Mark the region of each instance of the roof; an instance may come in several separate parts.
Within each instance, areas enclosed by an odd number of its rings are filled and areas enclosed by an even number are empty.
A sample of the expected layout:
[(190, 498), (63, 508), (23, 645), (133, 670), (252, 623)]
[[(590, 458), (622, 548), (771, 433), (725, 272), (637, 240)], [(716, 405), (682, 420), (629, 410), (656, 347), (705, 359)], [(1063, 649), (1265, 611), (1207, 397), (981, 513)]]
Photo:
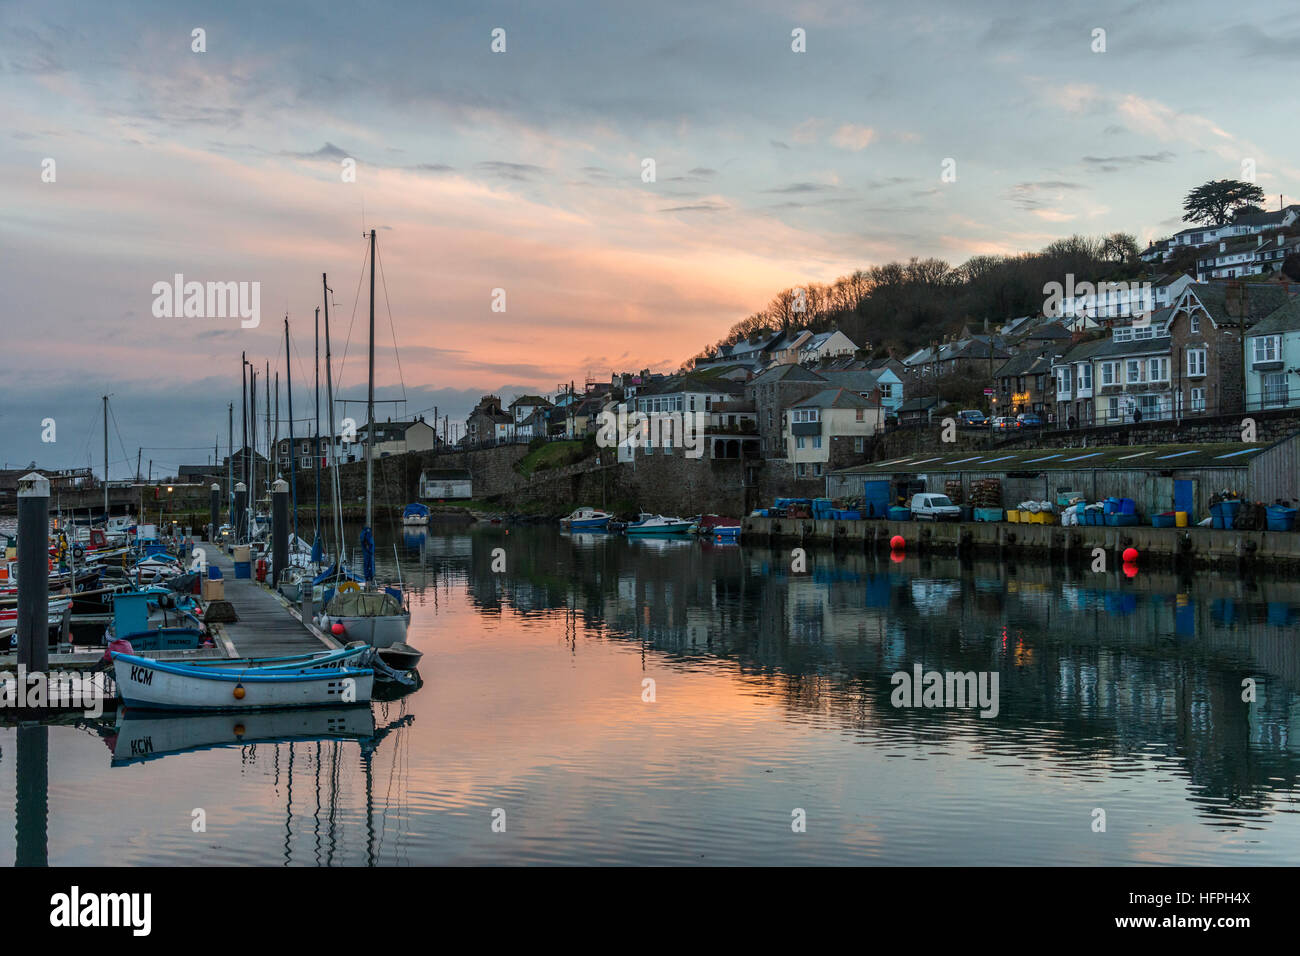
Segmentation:
[(423, 477), (427, 480), (441, 481), (462, 480), (471, 480), (472, 477), (470, 471), (463, 469), (434, 469), (422, 472)]
[(638, 391), (638, 397), (665, 394), (691, 393), (741, 395), (745, 386), (739, 382), (719, 377), (692, 376), (688, 374), (676, 377), (653, 388)]
[(509, 407), (513, 408), (518, 405), (542, 406), (543, 407), (550, 406), (552, 403), (543, 397), (534, 395), (522, 395), (517, 397), (510, 403)]
[(1031, 350), (1021, 352), (1013, 356), (993, 373), (993, 378), (1000, 378), (1030, 374), (1047, 371), (1051, 367), (1052, 359), (1050, 355)]
[(826, 378), (797, 364), (787, 364), (768, 369), (754, 378), (748, 385), (769, 385), (785, 381), (824, 382)]
[(1294, 297), (1250, 329), (1252, 335), (1270, 335), (1293, 331), (1300, 331), (1300, 297)]
[(1211, 282), (1207, 283), (1193, 283), (1186, 288), (1184, 295), (1192, 294), (1203, 307), (1216, 326), (1245, 324), (1251, 325), (1269, 316), (1287, 302), (1290, 297), (1288, 287), (1272, 284), (1229, 282)]
[(853, 391), (842, 388), (828, 388), (817, 392), (805, 398), (792, 403), (789, 407), (850, 408), (867, 408), (880, 407), (869, 402)]
[(880, 474), (953, 471), (997, 473), (1016, 472), (1043, 472), (1057, 470), (1131, 469), (1146, 471), (1165, 471), (1188, 468), (1244, 468), (1255, 455), (1271, 446), (1265, 444), (1229, 443), (1175, 444), (1061, 448), (1004, 448), (973, 452), (969, 449), (936, 455), (931, 451), (920, 452), (909, 457), (840, 469), (831, 474)]
[(878, 370), (853, 369), (845, 370), (827, 370), (820, 373), (826, 380), (837, 387), (848, 388), (859, 393), (869, 392), (878, 385), (881, 377), (887, 373), (892, 374), (889, 369), (883, 368)]
[(902, 403), (897, 409), (898, 413), (913, 411), (926, 411), (938, 405), (938, 399), (934, 396), (928, 396), (926, 397), (919, 397), (910, 399)]
[(1099, 338), (1080, 342), (1066, 352), (1059, 361), (1063, 364), (1083, 361), (1098, 355), (1112, 340), (1108, 338)]

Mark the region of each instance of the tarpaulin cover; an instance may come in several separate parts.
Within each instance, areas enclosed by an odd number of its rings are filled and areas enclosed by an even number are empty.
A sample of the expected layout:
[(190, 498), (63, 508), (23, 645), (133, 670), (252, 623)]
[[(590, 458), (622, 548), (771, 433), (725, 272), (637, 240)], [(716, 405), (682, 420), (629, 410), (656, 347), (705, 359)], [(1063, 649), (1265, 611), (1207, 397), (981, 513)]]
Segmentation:
[(331, 598), (324, 613), (333, 618), (342, 617), (367, 617), (396, 616), (402, 613), (401, 602), (385, 591), (358, 591), (338, 592)]

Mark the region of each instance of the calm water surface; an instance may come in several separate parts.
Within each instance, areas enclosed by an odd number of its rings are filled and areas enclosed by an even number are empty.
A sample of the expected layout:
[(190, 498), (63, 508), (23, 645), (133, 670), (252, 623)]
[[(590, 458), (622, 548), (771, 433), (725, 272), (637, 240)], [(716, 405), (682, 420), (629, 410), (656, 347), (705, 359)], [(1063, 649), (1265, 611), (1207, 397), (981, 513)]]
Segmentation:
[[(265, 723), (233, 717), (49, 726), (48, 747), (48, 825), (16, 831), (18, 731), (0, 728), (0, 861), (47, 853), (50, 864), (177, 864), (350, 865), (578, 863), (835, 864), (1288, 864), (1300, 857), (1296, 772), (1300, 767), (1300, 657), (1296, 645), (1300, 585), (1208, 576), (1191, 581), (1144, 571), (1135, 579), (993, 563), (878, 559), (858, 554), (810, 553), (807, 574), (790, 574), (789, 553), (758, 548), (561, 533), (549, 528), (435, 529), (396, 541), (414, 606), (410, 642), (424, 651), (422, 688), (404, 700)], [(998, 671), (1001, 710), (994, 720), (966, 711), (894, 708), (889, 675), (916, 664), (932, 671)], [(271, 742), (230, 744), (240, 723), (245, 736), (270, 736)], [(1257, 703), (1241, 701), (1244, 678), (1256, 680)], [(791, 832), (795, 808), (806, 812), (807, 832)], [(1106, 832), (1093, 832), (1094, 808), (1106, 810)], [(206, 833), (190, 826), (197, 808), (206, 814)], [(497, 548), (504, 549), (505, 572), (492, 570)], [(653, 680), (654, 702), (643, 701), (645, 680)]]

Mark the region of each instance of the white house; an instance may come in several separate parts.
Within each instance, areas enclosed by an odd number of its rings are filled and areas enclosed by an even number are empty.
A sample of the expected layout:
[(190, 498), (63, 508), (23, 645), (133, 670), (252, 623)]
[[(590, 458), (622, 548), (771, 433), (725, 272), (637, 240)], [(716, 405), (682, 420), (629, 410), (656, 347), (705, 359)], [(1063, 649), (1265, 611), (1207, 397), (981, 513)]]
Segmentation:
[(855, 392), (842, 388), (827, 388), (791, 404), (784, 412), (782, 437), (786, 448), (786, 458), (793, 466), (797, 478), (820, 477), (830, 468), (848, 464), (866, 452), (866, 440), (884, 428), (884, 406), (871, 403)]

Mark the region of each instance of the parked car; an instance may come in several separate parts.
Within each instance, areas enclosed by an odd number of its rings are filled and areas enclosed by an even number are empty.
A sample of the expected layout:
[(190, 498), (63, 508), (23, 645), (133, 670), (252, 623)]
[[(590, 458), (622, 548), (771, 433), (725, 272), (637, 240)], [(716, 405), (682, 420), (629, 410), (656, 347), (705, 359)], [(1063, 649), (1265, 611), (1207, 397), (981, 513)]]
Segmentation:
[(910, 507), (913, 520), (959, 520), (961, 515), (961, 508), (955, 504), (944, 494), (922, 493), (912, 496)]
[(1019, 427), (1026, 428), (1037, 428), (1043, 426), (1043, 420), (1037, 413), (1021, 413), (1018, 418)]
[(1021, 427), (1019, 421), (1013, 418), (1005, 416), (1001, 416), (994, 419), (992, 425), (993, 431), (999, 431), (1014, 430)]
[(987, 417), (984, 413), (978, 410), (963, 410), (959, 412), (958, 419), (959, 427), (966, 428), (984, 428), (988, 427), (989, 421)]

